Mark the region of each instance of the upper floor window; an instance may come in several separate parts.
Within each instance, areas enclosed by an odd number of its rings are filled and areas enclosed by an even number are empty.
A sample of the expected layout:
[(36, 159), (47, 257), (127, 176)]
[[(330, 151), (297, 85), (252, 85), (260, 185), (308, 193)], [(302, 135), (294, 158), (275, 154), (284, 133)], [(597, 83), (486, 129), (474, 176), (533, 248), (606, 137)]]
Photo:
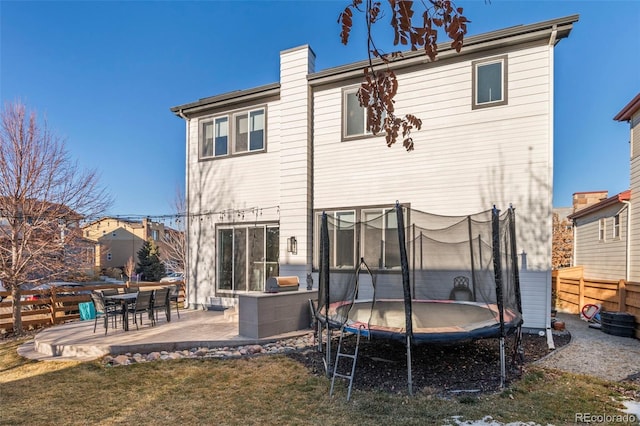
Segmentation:
[(342, 130), (342, 138), (345, 139), (362, 137), (367, 136), (372, 136), (371, 132), (366, 130), (367, 126), (367, 117), (366, 110), (360, 104), (358, 97), (359, 86), (342, 90), (342, 113), (343, 117)]
[(158, 241), (159, 239), (159, 231), (157, 230), (152, 230), (152, 238), (154, 241)]
[(606, 233), (606, 219), (604, 218), (600, 218), (599, 221), (599, 241), (605, 241)]
[(473, 92), (473, 99), (472, 108), (474, 109), (507, 104), (507, 56), (500, 57), (486, 60), (472, 62), (473, 74), (472, 84)]
[(226, 115), (212, 118), (208, 118), (200, 121), (200, 158), (206, 158), (219, 157), (236, 154), (264, 150), (265, 144), (265, 108), (236, 112), (230, 116)]

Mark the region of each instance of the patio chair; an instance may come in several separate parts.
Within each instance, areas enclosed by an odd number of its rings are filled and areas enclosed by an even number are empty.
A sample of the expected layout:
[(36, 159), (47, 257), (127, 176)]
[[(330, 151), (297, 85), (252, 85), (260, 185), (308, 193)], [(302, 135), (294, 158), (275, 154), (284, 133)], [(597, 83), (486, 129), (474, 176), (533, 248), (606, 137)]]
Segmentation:
[(169, 295), (169, 303), (175, 303), (176, 311), (178, 318), (180, 318), (179, 307), (179, 302), (180, 290), (179, 285), (172, 285), (171, 288)]
[(142, 314), (146, 313), (151, 321), (151, 326), (155, 325), (155, 321), (153, 315), (152, 308), (153, 304), (152, 303), (153, 291), (149, 290), (144, 291), (139, 291), (136, 299), (134, 305), (128, 308), (128, 313), (133, 314), (134, 322), (136, 326), (136, 329), (139, 329), (138, 322), (138, 314), (140, 319), (140, 324), (142, 324)]
[(119, 294), (119, 293), (118, 289), (112, 288), (114, 289), (104, 289), (100, 290), (104, 296), (108, 296), (115, 295)]
[(95, 292), (91, 292), (91, 298), (94, 305), (95, 310), (96, 314), (94, 322), (94, 334), (96, 331), (98, 318), (103, 316), (104, 320), (105, 335), (107, 334), (108, 328), (109, 317), (111, 317), (113, 324), (113, 328), (117, 328), (117, 317), (122, 315), (122, 309), (117, 305), (113, 305), (105, 303), (104, 297), (102, 293), (94, 291)]
[(155, 320), (157, 323), (158, 317), (158, 311), (165, 311), (165, 316), (168, 322), (170, 321), (169, 302), (169, 297), (170, 287), (164, 287), (159, 289), (154, 290), (152, 309), (152, 315), (155, 315)]
[(454, 279), (454, 286), (450, 293), (449, 298), (450, 300), (463, 301), (474, 301), (474, 297), (472, 292), (469, 287), (469, 278), (465, 276), (456, 276)]

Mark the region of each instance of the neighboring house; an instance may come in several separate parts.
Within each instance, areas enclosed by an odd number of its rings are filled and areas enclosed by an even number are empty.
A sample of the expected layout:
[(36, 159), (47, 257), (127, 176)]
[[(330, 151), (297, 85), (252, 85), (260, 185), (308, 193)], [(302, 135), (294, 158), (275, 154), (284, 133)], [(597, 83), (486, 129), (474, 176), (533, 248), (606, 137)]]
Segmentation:
[[(574, 221), (574, 252), (573, 265), (583, 267), (583, 276), (595, 279), (640, 281), (640, 195), (640, 134), (640, 94), (638, 94), (615, 116), (613, 120), (630, 123), (630, 189), (606, 199), (606, 192), (592, 193), (591, 198), (601, 197), (603, 199), (595, 204), (583, 201), (589, 206), (576, 211), (568, 217)], [(574, 194), (574, 207), (576, 206)]]
[[(412, 113), (423, 120), (423, 130), (413, 132), (416, 150), (408, 154), (400, 145), (388, 148), (383, 137), (365, 133), (365, 115), (356, 98), (366, 61), (315, 71), (315, 54), (307, 45), (280, 52), (280, 81), (269, 85), (213, 96), (170, 109), (186, 121), (187, 161), (186, 189), (188, 220), (187, 282), (189, 306), (196, 307), (233, 302), (238, 293), (263, 290), (266, 277), (296, 275), (303, 284), (310, 273), (317, 284), (318, 219), (320, 212), (359, 219), (391, 209), (397, 200), (417, 210), (446, 215), (465, 215), (497, 207), (504, 210), (511, 204), (516, 208), (518, 251), (527, 253), (527, 269), (520, 272), (525, 327), (549, 328), (551, 301), (551, 240), (553, 157), (554, 46), (568, 36), (578, 16), (571, 16), (534, 24), (517, 26), (465, 39), (465, 46), (460, 54), (442, 45), (437, 61), (432, 62), (421, 52), (409, 52), (391, 64), (400, 84), (395, 105), (397, 114)], [(363, 253), (351, 253), (353, 265)], [(345, 232), (341, 237), (354, 238)]]
[(631, 212), (629, 238), (629, 261), (627, 278), (629, 281), (640, 282), (640, 172), (640, 92), (614, 117), (614, 120), (621, 122), (628, 122), (630, 127), (630, 170)]
[(155, 222), (145, 218), (139, 221), (110, 217), (105, 217), (83, 226), (82, 231), (85, 238), (95, 243), (95, 273), (99, 274), (110, 268), (116, 268), (123, 269), (130, 257), (137, 263), (138, 259), (137, 254), (145, 241), (152, 239), (159, 247), (161, 254), (163, 249), (163, 238), (169, 228), (165, 228), (163, 223)]
[(567, 217), (574, 223), (574, 232), (573, 265), (582, 266), (584, 276), (595, 279), (606, 279), (615, 280), (625, 278), (629, 275), (627, 269), (629, 258), (629, 250), (628, 225), (631, 212), (630, 206), (631, 192), (628, 190), (581, 209)]

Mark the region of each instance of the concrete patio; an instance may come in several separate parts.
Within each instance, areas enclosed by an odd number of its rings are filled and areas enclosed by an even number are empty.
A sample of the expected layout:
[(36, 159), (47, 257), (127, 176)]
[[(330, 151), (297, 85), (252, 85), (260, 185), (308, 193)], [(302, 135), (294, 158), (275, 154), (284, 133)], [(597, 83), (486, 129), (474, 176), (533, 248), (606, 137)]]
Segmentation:
[(50, 327), (39, 332), (32, 341), (21, 346), (18, 351), (20, 355), (32, 359), (50, 361), (84, 361), (99, 358), (107, 354), (115, 355), (130, 352), (148, 353), (155, 351), (173, 351), (201, 347), (208, 348), (254, 344), (263, 344), (307, 333), (311, 330), (302, 330), (259, 339), (250, 338), (239, 335), (237, 316), (233, 309), (225, 311), (180, 310), (180, 318), (173, 312), (169, 323), (161, 313), (158, 323), (152, 327), (149, 321), (145, 320), (138, 331), (131, 322), (129, 331), (124, 331), (121, 327), (109, 328), (106, 335), (100, 318), (94, 334), (94, 320), (75, 321)]

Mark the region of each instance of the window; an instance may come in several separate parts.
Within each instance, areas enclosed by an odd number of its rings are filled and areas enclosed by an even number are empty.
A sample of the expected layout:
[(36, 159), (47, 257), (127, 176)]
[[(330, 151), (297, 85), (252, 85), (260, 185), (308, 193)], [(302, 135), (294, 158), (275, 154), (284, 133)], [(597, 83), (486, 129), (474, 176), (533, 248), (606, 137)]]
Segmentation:
[(111, 261), (112, 259), (112, 253), (107, 253), (107, 261)]
[(157, 230), (152, 230), (152, 238), (154, 241), (158, 241), (159, 239), (159, 231)]
[(360, 87), (359, 86), (342, 90), (342, 109), (343, 113), (342, 134), (343, 139), (360, 138), (374, 135), (371, 132), (366, 130), (367, 126), (367, 115), (365, 109), (360, 105), (357, 94)]
[(270, 225), (246, 226), (241, 225), (229, 228), (218, 229), (218, 252), (217, 256), (218, 274), (217, 286), (219, 290), (238, 291), (264, 291), (264, 285), (267, 278), (279, 275), (279, 227)]
[(613, 219), (613, 239), (620, 238), (620, 218), (619, 214), (616, 214)]
[(116, 231), (113, 231), (112, 233), (112, 237), (116, 237), (117, 233), (116, 235)]
[(362, 218), (363, 222), (362, 227), (363, 252), (362, 256), (367, 264), (371, 268), (394, 268), (400, 266), (399, 248), (397, 224), (397, 215), (395, 209), (387, 209), (367, 210), (363, 212)]
[(265, 149), (265, 108), (239, 112), (232, 115), (232, 121), (227, 115), (203, 120), (200, 125), (200, 158), (224, 157), (233, 154), (261, 151)]
[(472, 84), (473, 96), (472, 108), (474, 109), (507, 104), (507, 56), (491, 59), (492, 60), (476, 61), (472, 62), (473, 74)]
[[(352, 268), (358, 264), (358, 259), (362, 258), (370, 269), (394, 269), (400, 267), (400, 260), (396, 210), (392, 207), (366, 208), (337, 211), (327, 211), (330, 250), (329, 257), (330, 268)], [(316, 213), (315, 235), (314, 266), (319, 268), (320, 260), (320, 245), (321, 213)]]
[(599, 218), (599, 241), (605, 241), (606, 231), (606, 220), (605, 218), (601, 218), (600, 220)]
[(213, 123), (210, 121), (206, 121), (201, 123), (201, 150), (200, 155), (202, 158), (209, 157), (213, 156)]
[(223, 156), (228, 154), (228, 117), (221, 117), (214, 120), (215, 126), (215, 156)]

